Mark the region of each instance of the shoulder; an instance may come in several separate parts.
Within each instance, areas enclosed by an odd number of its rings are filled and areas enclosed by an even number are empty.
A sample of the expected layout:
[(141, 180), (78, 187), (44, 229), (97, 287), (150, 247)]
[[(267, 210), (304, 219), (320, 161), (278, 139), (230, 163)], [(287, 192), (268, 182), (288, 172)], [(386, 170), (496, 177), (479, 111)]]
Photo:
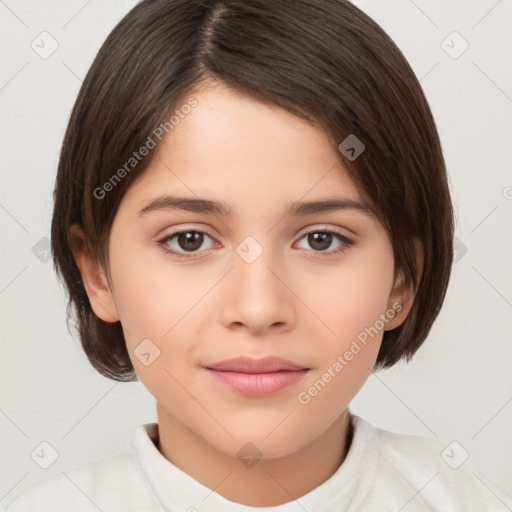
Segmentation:
[(412, 435), (400, 434), (375, 427), (360, 417), (355, 417), (356, 428), (360, 428), (374, 438), (377, 453), (376, 486), (388, 489), (395, 489), (404, 496), (410, 494), (412, 499), (420, 501), (429, 507), (439, 511), (460, 510), (471, 511), (484, 510), (488, 512), (512, 510), (512, 498), (482, 475), (472, 465), (469, 454), (463, 446), (456, 441), (445, 443), (435, 439)]
[(145, 510), (162, 510), (154, 507), (152, 499), (153, 494), (146, 478), (140, 468), (133, 449), (130, 449), (111, 457), (86, 463), (70, 471), (63, 471), (59, 474), (48, 478), (26, 490), (9, 505), (5, 512), (68, 512), (72, 510), (76, 512), (106, 510), (122, 510), (126, 511)]

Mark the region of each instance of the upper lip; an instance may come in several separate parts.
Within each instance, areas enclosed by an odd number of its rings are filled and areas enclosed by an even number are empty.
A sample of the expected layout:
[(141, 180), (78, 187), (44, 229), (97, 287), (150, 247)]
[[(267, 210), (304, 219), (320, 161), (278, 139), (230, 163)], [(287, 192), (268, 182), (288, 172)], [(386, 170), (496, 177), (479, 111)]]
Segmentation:
[(252, 358), (243, 356), (224, 360), (210, 365), (207, 365), (206, 368), (222, 371), (227, 371), (247, 373), (268, 373), (280, 371), (288, 371), (309, 369), (281, 357), (269, 356), (259, 359)]

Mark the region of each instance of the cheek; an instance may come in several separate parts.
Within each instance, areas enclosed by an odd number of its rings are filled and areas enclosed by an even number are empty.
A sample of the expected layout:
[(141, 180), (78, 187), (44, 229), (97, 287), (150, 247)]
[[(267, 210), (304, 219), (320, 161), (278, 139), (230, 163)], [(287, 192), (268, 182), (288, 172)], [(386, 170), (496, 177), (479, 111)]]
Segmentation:
[(328, 267), (313, 275), (305, 273), (304, 282), (297, 285), (303, 290), (311, 290), (311, 293), (305, 295), (305, 301), (311, 309), (323, 322), (324, 340), (333, 339), (335, 343), (329, 343), (334, 349), (341, 350), (361, 333), (376, 326), (382, 328), (379, 318), (388, 308), (388, 303), (393, 284), (394, 266), (392, 248), (383, 242), (372, 251), (355, 251), (337, 266)]
[[(112, 276), (116, 293), (116, 301), (131, 361), (140, 379), (157, 399), (165, 400), (165, 395), (180, 396), (183, 391), (178, 383), (186, 380), (186, 363), (194, 362), (198, 343), (197, 328), (202, 324), (209, 313), (207, 296), (208, 292), (219, 280), (223, 273), (216, 275), (211, 269), (192, 271), (190, 266), (179, 269), (169, 263), (164, 254), (155, 248), (128, 251), (129, 243), (122, 241), (114, 245), (111, 252)], [(183, 399), (187, 400), (187, 395), (183, 393)]]
[(201, 276), (200, 272), (191, 272), (190, 266), (179, 270), (175, 264), (170, 264), (162, 250), (155, 247), (140, 247), (135, 250), (136, 242), (132, 244), (127, 240), (114, 241), (111, 253), (112, 267), (112, 276), (116, 293), (116, 302), (122, 323), (133, 336), (154, 338), (163, 340), (172, 336), (173, 330), (183, 328), (201, 298), (211, 287), (215, 277), (210, 274)]
[(393, 273), (392, 265), (365, 265), (362, 261), (360, 265), (348, 265), (329, 280), (329, 293), (316, 296), (314, 305), (324, 323), (331, 329), (323, 328), (324, 335), (314, 337), (318, 355), (317, 365), (311, 376), (301, 387), (297, 396), (298, 407), (311, 418), (322, 418), (321, 422), (316, 423), (318, 433), (332, 423), (350, 403), (367, 379), (375, 365), (383, 334), (381, 315), (387, 311), (387, 303), (392, 282), (388, 275)]
[[(297, 397), (300, 404), (309, 407), (311, 414), (319, 413), (327, 408), (334, 419), (350, 402), (364, 383), (374, 366), (380, 346), (385, 325), (381, 316), (388, 311), (388, 302), (393, 283), (394, 267), (392, 248), (383, 240), (381, 244), (375, 244), (375, 250), (354, 252), (339, 265), (323, 271), (328, 273), (315, 276), (316, 289), (322, 285), (322, 292), (311, 293), (305, 300), (311, 308), (322, 321), (320, 325), (323, 334), (316, 333), (314, 337), (318, 355), (317, 366), (314, 373), (301, 389), (304, 395)], [(313, 282), (304, 283), (303, 290), (313, 290)]]

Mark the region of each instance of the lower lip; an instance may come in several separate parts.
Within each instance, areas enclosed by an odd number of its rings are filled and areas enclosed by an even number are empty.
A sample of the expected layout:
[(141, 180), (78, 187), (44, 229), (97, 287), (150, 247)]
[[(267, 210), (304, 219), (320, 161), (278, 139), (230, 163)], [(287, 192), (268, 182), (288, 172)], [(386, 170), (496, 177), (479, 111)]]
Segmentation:
[(244, 395), (251, 396), (267, 396), (278, 392), (300, 381), (309, 370), (306, 369), (298, 371), (282, 371), (267, 373), (246, 373), (214, 370), (207, 367), (208, 372), (215, 378), (232, 389)]

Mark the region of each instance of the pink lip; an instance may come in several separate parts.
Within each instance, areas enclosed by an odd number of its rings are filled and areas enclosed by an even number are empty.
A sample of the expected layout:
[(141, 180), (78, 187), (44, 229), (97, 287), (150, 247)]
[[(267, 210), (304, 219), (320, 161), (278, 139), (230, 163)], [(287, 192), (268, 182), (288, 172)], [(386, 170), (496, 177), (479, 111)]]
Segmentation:
[(274, 356), (268, 356), (260, 359), (256, 359), (248, 357), (239, 357), (228, 359), (209, 365), (205, 365), (206, 368), (224, 371), (250, 373), (268, 373), (282, 371), (303, 370), (308, 368), (304, 367), (286, 359)]
[(309, 370), (306, 369), (294, 371), (282, 371), (267, 373), (251, 373), (235, 372), (215, 370), (207, 368), (207, 371), (211, 373), (214, 377), (222, 383), (243, 394), (249, 396), (264, 396), (273, 394), (298, 382)]
[(277, 392), (298, 382), (310, 370), (283, 358), (269, 356), (261, 359), (255, 359), (244, 357), (230, 359), (205, 367), (214, 378), (238, 392), (248, 396), (266, 396)]

